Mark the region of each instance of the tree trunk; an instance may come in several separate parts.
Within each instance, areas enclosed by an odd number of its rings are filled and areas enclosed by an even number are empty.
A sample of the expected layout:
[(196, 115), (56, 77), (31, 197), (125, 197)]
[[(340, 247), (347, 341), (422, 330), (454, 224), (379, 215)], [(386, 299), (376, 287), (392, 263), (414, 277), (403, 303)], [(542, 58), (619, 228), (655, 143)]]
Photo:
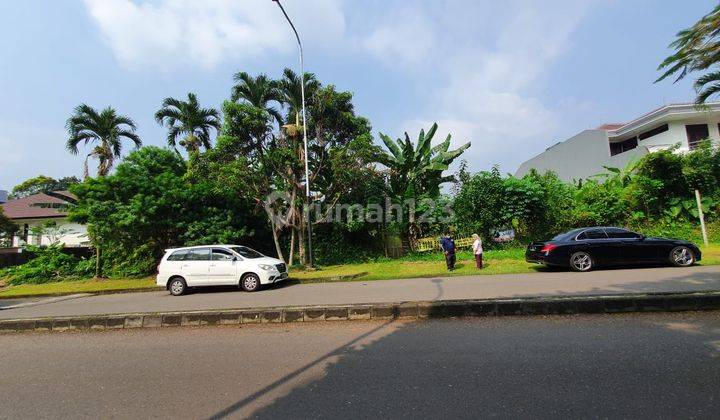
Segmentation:
[(287, 265), (292, 266), (294, 262), (294, 253), (295, 243), (296, 229), (293, 227), (291, 227), (291, 238), (290, 242), (289, 261)]
[(100, 244), (96, 244), (96, 258), (95, 277), (98, 278), (102, 278), (102, 268), (101, 253), (101, 249)]
[(285, 261), (280, 244), (279, 239), (278, 231), (277, 231), (273, 216), (272, 214), (268, 213), (268, 216), (270, 221), (273, 239), (275, 245), (277, 256), (277, 258), (285, 262)]
[(298, 256), (299, 262), (303, 265), (307, 264), (306, 255), (305, 230), (304, 222), (304, 218), (301, 216), (299, 216), (298, 222)]

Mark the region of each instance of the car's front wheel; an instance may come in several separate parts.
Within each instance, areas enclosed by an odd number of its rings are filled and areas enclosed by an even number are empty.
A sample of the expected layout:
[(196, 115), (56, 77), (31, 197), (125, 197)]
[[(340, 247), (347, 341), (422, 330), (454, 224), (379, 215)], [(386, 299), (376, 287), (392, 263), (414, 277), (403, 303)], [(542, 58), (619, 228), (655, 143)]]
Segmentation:
[(688, 247), (684, 246), (678, 246), (673, 249), (670, 254), (670, 260), (673, 265), (680, 267), (686, 267), (692, 265), (695, 261), (695, 257), (693, 252)]
[(252, 292), (257, 291), (260, 287), (261, 283), (259, 277), (255, 274), (251, 273), (245, 275), (241, 280), (240, 285), (242, 289), (247, 292)]
[(593, 261), (591, 256), (588, 253), (580, 251), (573, 254), (570, 259), (570, 266), (572, 270), (579, 272), (585, 272), (590, 271), (593, 267)]
[(188, 288), (184, 279), (180, 277), (175, 277), (169, 282), (168, 289), (173, 296), (178, 296), (182, 295), (186, 293)]

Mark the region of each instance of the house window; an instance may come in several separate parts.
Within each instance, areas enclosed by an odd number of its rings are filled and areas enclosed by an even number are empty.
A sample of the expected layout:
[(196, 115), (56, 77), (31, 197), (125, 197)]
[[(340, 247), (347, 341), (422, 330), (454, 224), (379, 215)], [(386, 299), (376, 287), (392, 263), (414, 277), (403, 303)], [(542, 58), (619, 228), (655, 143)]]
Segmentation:
[(698, 146), (701, 141), (709, 138), (709, 130), (707, 124), (693, 124), (691, 125), (685, 125), (686, 129), (688, 144), (690, 150), (694, 150)]
[(638, 141), (636, 137), (632, 137), (623, 141), (610, 143), (610, 151), (612, 156), (628, 151), (637, 147)]
[(639, 140), (643, 140), (661, 133), (665, 132), (669, 130), (668, 124), (664, 124), (664, 125), (658, 127), (640, 134), (638, 137)]

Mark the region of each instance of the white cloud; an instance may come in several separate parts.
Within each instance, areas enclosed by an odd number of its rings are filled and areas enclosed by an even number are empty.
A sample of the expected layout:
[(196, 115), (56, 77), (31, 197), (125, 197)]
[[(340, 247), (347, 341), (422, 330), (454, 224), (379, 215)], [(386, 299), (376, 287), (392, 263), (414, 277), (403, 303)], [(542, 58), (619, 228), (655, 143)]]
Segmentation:
[(428, 17), (417, 7), (404, 7), (385, 16), (383, 23), (378, 25), (366, 36), (361, 39), (362, 46), (375, 57), (387, 62), (394, 63), (399, 61), (405, 64), (417, 64), (431, 55), (435, 38), (433, 33), (427, 30), (432, 24)]
[[(210, 69), (230, 58), (251, 58), (260, 56), (269, 51), (289, 52), (296, 48), (291, 30), (275, 3), (270, 1), (214, 0), (161, 0), (157, 1), (109, 0), (85, 0), (85, 5), (119, 62), (129, 68), (138, 69), (147, 67), (168, 70), (187, 65)], [(300, 2), (285, 2), (285, 7), (305, 41), (311, 42), (322, 37), (326, 46), (330, 40), (342, 39), (345, 28), (345, 22), (339, 3), (331, 0), (304, 0)]]
[[(541, 100), (538, 85), (557, 59), (571, 44), (571, 35), (589, 9), (591, 1), (560, 1), (542, 4), (528, 1), (512, 1), (502, 4), (485, 2), (473, 5), (475, 9), (447, 7), (445, 18), (433, 20), (435, 24), (423, 26), (437, 45), (424, 67), (438, 74), (435, 79), (440, 81), (427, 90), (427, 95), (432, 104), (422, 117), (400, 123), (402, 127), (416, 133), (422, 127), (427, 127), (435, 120), (440, 126), (440, 132), (452, 132), (455, 146), (470, 140), (474, 144), (464, 156), (475, 170), (486, 169), (499, 162), (505, 171), (514, 171), (519, 163), (551, 143), (560, 126), (561, 117), (558, 108), (562, 104), (549, 104)], [(412, 48), (413, 42), (396, 39), (395, 49)], [(468, 12), (477, 18), (471, 30), (467, 29)], [(447, 22), (465, 22), (465, 29), (448, 27)], [(383, 31), (376, 28), (374, 34)]]
[[(473, 169), (484, 169), (501, 162), (504, 170), (513, 171), (520, 162), (554, 141), (561, 128), (562, 117), (568, 111), (563, 103), (549, 103), (541, 99), (543, 78), (562, 54), (572, 46), (572, 34), (596, 0), (551, 0), (544, 2), (525, 0), (459, 2), (451, 0), (413, 3), (410, 7), (406, 1), (347, 2), (327, 0), (286, 0), (284, 4), (299, 30), (305, 44), (327, 59), (372, 58), (392, 65), (406, 76), (406, 82), (425, 94), (419, 101), (431, 105), (415, 107), (418, 116), (397, 125), (415, 134), (437, 120), (442, 131), (451, 131), (457, 142), (471, 140), (474, 146), (465, 154)], [(156, 68), (167, 70), (190, 66), (212, 69), (227, 59), (264, 57), (269, 52), (294, 53), (292, 33), (277, 6), (272, 1), (248, 0), (85, 0), (86, 6), (118, 60), (128, 68)]]

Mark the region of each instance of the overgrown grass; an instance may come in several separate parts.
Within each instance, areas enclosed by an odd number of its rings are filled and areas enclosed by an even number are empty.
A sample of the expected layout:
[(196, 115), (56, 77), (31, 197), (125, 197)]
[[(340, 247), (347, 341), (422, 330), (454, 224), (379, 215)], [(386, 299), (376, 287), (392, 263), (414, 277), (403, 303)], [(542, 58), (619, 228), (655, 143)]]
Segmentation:
[[(386, 259), (365, 263), (326, 266), (313, 270), (291, 269), (291, 277), (304, 283), (323, 282), (368, 281), (390, 279), (447, 276), (511, 274), (536, 272), (538, 266), (524, 262), (524, 248), (485, 251), (485, 268), (477, 270), (471, 252), (460, 252), (457, 256), (456, 270), (450, 273), (446, 270), (444, 256), (439, 253), (417, 254), (394, 260)], [(74, 280), (48, 283), (10, 286), (0, 290), (0, 298), (8, 298), (43, 295), (103, 292), (113, 291), (153, 289), (156, 287), (154, 277), (139, 279)], [(720, 243), (715, 243), (703, 248), (702, 265), (720, 265)]]
[(709, 247), (700, 247), (703, 254), (700, 264), (705, 265), (720, 265), (720, 243), (710, 243)]

